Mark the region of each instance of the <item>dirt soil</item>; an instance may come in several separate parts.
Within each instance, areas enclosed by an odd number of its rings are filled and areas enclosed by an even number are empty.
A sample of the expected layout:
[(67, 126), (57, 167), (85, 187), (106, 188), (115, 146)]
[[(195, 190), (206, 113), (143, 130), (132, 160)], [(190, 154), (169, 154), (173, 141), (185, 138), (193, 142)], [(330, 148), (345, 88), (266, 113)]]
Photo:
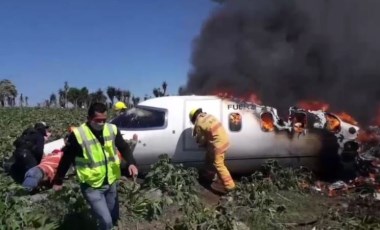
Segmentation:
[[(166, 229), (166, 223), (174, 224), (177, 218), (181, 218), (182, 214), (180, 211), (180, 206), (173, 205), (164, 210), (163, 214), (159, 220), (155, 220), (150, 222), (146, 221), (137, 222), (133, 223), (126, 223), (125, 221), (121, 221), (121, 222), (117, 229), (120, 230), (126, 230), (159, 229)], [(220, 200), (221, 196), (202, 186), (198, 184), (197, 189), (199, 193), (199, 197), (204, 204), (209, 207), (216, 206)]]
[[(348, 205), (346, 197), (336, 197), (332, 198), (316, 193), (299, 193), (292, 191), (280, 191), (271, 193), (271, 198), (277, 203), (282, 204), (286, 207), (286, 211), (277, 219), (278, 222), (283, 223), (287, 226), (287, 229), (306, 229), (311, 230), (314, 226), (318, 229), (341, 229), (340, 223), (337, 221), (331, 220), (331, 218), (325, 218), (329, 215), (332, 208), (347, 207)], [(165, 229), (166, 225), (165, 223), (174, 223), (175, 219), (182, 216), (179, 210), (180, 207), (173, 206), (166, 210), (160, 219), (152, 222), (125, 223), (117, 229), (121, 229)], [(217, 205), (221, 197), (206, 189), (200, 186), (199, 187), (199, 194), (202, 201), (208, 206), (212, 206)]]

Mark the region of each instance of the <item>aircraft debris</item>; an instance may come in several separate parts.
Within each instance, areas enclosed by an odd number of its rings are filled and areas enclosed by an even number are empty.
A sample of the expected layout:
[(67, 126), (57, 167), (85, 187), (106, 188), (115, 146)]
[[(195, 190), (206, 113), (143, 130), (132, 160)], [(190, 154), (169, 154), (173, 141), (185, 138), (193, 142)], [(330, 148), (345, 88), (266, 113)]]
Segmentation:
[(370, 193), (374, 196), (375, 200), (380, 200), (380, 127), (376, 126), (370, 126), (367, 130), (363, 130), (359, 137), (360, 143), (360, 150), (357, 155), (356, 160), (356, 178), (352, 180), (346, 182), (342, 181), (338, 181), (331, 183), (324, 182), (320, 181), (316, 181), (314, 185), (310, 186), (310, 189), (313, 191), (322, 193), (326, 194), (331, 197), (342, 195), (352, 192), (365, 191)]

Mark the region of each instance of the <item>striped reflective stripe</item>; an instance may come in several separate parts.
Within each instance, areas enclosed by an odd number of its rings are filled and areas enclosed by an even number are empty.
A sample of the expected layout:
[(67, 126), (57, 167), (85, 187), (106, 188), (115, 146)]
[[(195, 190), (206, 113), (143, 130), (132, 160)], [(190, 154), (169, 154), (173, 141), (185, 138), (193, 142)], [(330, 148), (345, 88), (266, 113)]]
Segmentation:
[[(89, 139), (89, 138), (85, 133), (84, 127), (81, 125), (78, 129), (80, 135), (82, 139), (82, 143), (87, 150), (88, 150), (88, 154), (87, 154), (89, 158), (90, 158), (88, 162), (86, 159), (78, 158), (75, 163), (79, 166), (85, 166), (91, 168), (95, 168), (97, 167), (106, 165), (106, 161), (104, 160), (97, 162), (94, 160), (92, 151), (91, 146), (100, 144), (96, 138)], [(116, 147), (114, 142), (115, 134), (111, 124), (106, 124), (105, 128), (106, 127), (110, 136), (104, 136), (104, 142), (112, 141), (112, 147), (114, 151), (115, 154), (117, 152)], [(112, 162), (114, 163), (120, 160), (118, 158), (116, 154), (116, 156), (111, 156), (107, 158), (108, 162)]]
[(88, 140), (88, 138), (86, 134), (85, 133), (83, 126), (80, 126), (78, 129), (79, 133), (82, 138), (82, 143), (88, 151), (88, 157), (90, 158), (90, 162), (88, 162), (89, 166), (90, 167), (94, 167), (93, 165), (95, 162), (93, 158), (93, 154), (91, 149), (91, 145), (95, 145), (97, 144), (95, 139), (91, 140)]
[[(95, 162), (91, 163), (87, 161), (84, 159), (78, 158), (76, 161), (76, 165), (79, 166), (87, 167), (92, 168), (94, 168), (106, 165), (106, 161), (104, 160), (103, 160), (99, 162)], [(108, 161), (111, 162), (116, 162), (116, 158), (112, 156), (108, 158)]]
[(223, 180), (224, 184), (228, 184), (232, 181), (233, 181), (232, 177), (228, 175), (221, 175), (221, 179)]
[[(115, 137), (115, 130), (113, 128), (114, 126), (110, 124), (107, 124), (110, 136), (109, 138), (107, 136), (107, 139), (110, 139), (111, 142), (112, 140), (112, 145), (113, 151), (115, 155), (115, 157), (111, 157), (110, 156), (109, 161), (114, 162), (119, 161), (119, 156), (118, 158), (117, 152), (118, 152), (115, 144), (115, 140), (114, 142), (116, 135)], [(105, 140), (106, 141), (106, 137)]]

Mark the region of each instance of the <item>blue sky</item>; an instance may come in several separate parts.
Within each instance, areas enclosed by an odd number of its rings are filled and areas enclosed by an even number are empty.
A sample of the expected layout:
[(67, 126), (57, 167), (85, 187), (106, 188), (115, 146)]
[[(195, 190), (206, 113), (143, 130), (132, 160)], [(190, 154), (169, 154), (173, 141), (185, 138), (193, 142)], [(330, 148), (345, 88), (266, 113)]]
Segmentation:
[(190, 59), (193, 39), (199, 34), (202, 25), (217, 5), (210, 0), (88, 0), (68, 0), (60, 1), (42, 0), (25, 1), (0, 0), (0, 79), (7, 78), (15, 84), (19, 92), (29, 97), (29, 104), (33, 105), (48, 98), (51, 93), (56, 93), (63, 85), (66, 80), (70, 86), (80, 87), (87, 86), (90, 91), (111, 86), (129, 89), (134, 95), (142, 97), (146, 94), (152, 95), (152, 89), (161, 85), (163, 80), (167, 81), (169, 94), (176, 94), (179, 86), (185, 84), (190, 66)]

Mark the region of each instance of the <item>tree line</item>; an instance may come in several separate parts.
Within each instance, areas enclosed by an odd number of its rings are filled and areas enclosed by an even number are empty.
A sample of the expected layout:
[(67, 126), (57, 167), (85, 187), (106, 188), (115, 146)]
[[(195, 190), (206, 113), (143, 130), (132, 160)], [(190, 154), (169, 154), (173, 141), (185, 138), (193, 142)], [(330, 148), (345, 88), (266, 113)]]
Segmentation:
[[(47, 107), (66, 108), (70, 107), (79, 108), (85, 108), (93, 102), (100, 102), (108, 104), (111, 107), (116, 101), (122, 101), (131, 107), (137, 105), (141, 100), (141, 98), (133, 96), (130, 90), (119, 88), (120, 87), (109, 86), (104, 90), (100, 88), (94, 92), (90, 92), (87, 87), (75, 87), (69, 85), (68, 81), (65, 81), (63, 87), (59, 89), (57, 93), (52, 93), (49, 98), (45, 99), (43, 102), (37, 103), (37, 107)], [(16, 102), (18, 98), (18, 106), (22, 107), (29, 107), (28, 103), (29, 97), (22, 94), (18, 95), (17, 87), (8, 79), (4, 79), (0, 81), (0, 101), (1, 107), (13, 107), (17, 106)], [(167, 91), (168, 84), (164, 81), (161, 86), (153, 89), (151, 94), (156, 97), (168, 96)], [(153, 97), (147, 94), (143, 98), (143, 101)]]

